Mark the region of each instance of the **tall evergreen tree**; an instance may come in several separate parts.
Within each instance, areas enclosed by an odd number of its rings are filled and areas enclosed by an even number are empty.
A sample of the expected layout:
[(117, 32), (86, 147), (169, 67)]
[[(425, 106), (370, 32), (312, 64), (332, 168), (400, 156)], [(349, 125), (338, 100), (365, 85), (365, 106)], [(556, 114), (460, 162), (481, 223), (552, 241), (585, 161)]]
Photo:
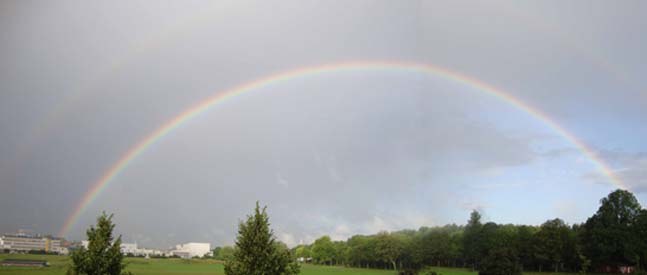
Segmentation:
[(249, 216), (246, 221), (239, 224), (238, 233), (235, 250), (231, 259), (226, 261), (225, 266), (225, 274), (230, 275), (290, 275), (299, 273), (299, 265), (295, 261), (287, 247), (281, 243), (276, 241), (272, 231), (269, 226), (269, 218), (266, 212), (266, 207), (261, 208), (257, 202), (254, 214)]
[(482, 231), (483, 226), (481, 222), (481, 216), (479, 212), (475, 210), (473, 210), (470, 215), (470, 218), (465, 228), (463, 239), (463, 244), (464, 252), (466, 260), (472, 264), (472, 270), (476, 269), (478, 265), (478, 261), (481, 255), (481, 250), (482, 245), (481, 241)]
[(115, 225), (112, 221), (113, 214), (109, 215), (103, 213), (98, 217), (96, 227), (91, 227), (86, 232), (89, 243), (87, 249), (83, 247), (71, 253), (72, 264), (67, 274), (82, 275), (110, 275), (131, 274), (128, 272), (123, 272), (125, 265), (123, 262), (124, 255), (120, 252), (121, 240), (121, 235), (114, 240), (113, 233)]

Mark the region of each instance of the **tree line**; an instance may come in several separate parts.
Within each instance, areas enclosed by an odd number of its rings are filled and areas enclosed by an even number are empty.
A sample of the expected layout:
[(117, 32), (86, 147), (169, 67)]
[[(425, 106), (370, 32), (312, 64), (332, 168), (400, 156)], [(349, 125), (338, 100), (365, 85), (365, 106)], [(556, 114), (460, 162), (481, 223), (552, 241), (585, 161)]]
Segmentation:
[[(644, 272), (647, 262), (647, 212), (630, 191), (616, 190), (600, 201), (600, 207), (585, 223), (569, 225), (560, 219), (549, 220), (538, 226), (486, 223), (482, 223), (480, 213), (473, 210), (466, 225), (448, 225), (440, 227), (423, 227), (417, 230), (404, 230), (392, 232), (383, 232), (373, 235), (355, 235), (344, 241), (334, 241), (326, 235), (307, 245), (300, 245), (291, 249), (277, 240), (269, 226), (269, 218), (264, 208), (257, 204), (253, 214), (240, 222), (235, 246), (231, 248), (216, 248), (214, 255), (225, 260), (225, 275), (292, 275), (300, 273), (300, 266), (294, 258), (308, 259), (317, 264), (340, 265), (371, 268), (400, 269), (400, 274), (416, 274), (420, 268), (429, 266), (468, 267), (479, 271), (479, 275), (520, 275), (522, 271), (613, 272), (629, 273), (638, 270)], [(121, 275), (130, 273), (125, 271), (124, 256), (120, 250), (121, 236), (113, 237), (112, 215), (103, 214), (97, 220), (97, 224), (86, 231), (89, 243), (87, 248), (81, 248), (72, 252), (68, 274), (102, 274)]]
[[(483, 223), (479, 212), (473, 210), (466, 225), (447, 225), (440, 227), (423, 227), (416, 230), (404, 230), (392, 232), (383, 232), (373, 235), (355, 235), (344, 241), (334, 241), (328, 236), (323, 236), (308, 245), (300, 245), (291, 249), (295, 256), (321, 265), (340, 265), (370, 268), (399, 269), (416, 268), (427, 266), (468, 267), (486, 274), (483, 270), (502, 268), (511, 270), (510, 274), (526, 271), (585, 272), (589, 271), (604, 272), (618, 272), (623, 268), (644, 269), (647, 265), (647, 211), (643, 209), (633, 194), (625, 190), (616, 190), (601, 200), (599, 209), (583, 223), (570, 225), (558, 218), (546, 221), (539, 226), (504, 224), (489, 222)], [(489, 273), (495, 274), (505, 272), (498, 270)]]

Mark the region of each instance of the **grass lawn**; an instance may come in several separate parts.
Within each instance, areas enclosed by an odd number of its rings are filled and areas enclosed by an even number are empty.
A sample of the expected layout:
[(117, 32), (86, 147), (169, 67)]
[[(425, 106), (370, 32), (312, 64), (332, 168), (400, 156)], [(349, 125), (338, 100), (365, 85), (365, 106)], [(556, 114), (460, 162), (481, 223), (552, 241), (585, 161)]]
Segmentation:
[[(215, 260), (209, 260), (159, 259), (127, 258), (126, 261), (128, 263), (127, 270), (132, 272), (136, 275), (171, 274), (206, 275), (224, 275), (223, 265)], [(42, 255), (38, 255), (0, 254), (0, 261), (7, 258), (16, 259), (24, 259), (45, 260), (49, 262), (50, 267), (40, 268), (4, 267), (0, 267), (0, 275), (14, 274), (19, 275), (62, 275), (66, 274), (69, 258), (64, 256)], [(332, 274), (337, 275), (353, 274), (360, 275), (394, 275), (396, 272), (390, 271), (361, 269), (310, 265), (303, 265), (301, 274), (306, 275)]]
[[(429, 270), (433, 270), (442, 275), (478, 275), (478, 272), (474, 272), (469, 269), (458, 268), (440, 267), (429, 267), (428, 271)], [(574, 275), (578, 273), (567, 273), (559, 272), (561, 273), (549, 272), (524, 272), (523, 275)]]
[[(127, 269), (137, 275), (170, 274), (207, 275), (224, 275), (223, 265), (217, 261), (211, 260), (156, 259), (129, 258), (125, 259), (128, 264)], [(50, 263), (50, 267), (36, 268), (0, 267), (0, 275), (6, 275), (10, 274), (21, 275), (62, 275), (66, 274), (67, 266), (69, 262), (69, 258), (65, 256), (0, 254), (0, 261), (8, 258), (15, 259), (24, 259), (45, 260)], [(368, 269), (349, 268), (333, 266), (303, 265), (301, 269), (301, 275), (321, 275), (325, 274), (342, 275), (396, 275), (394, 271)], [(429, 268), (435, 271), (442, 275), (477, 275), (477, 273), (467, 269), (435, 267)], [(524, 273), (524, 275), (547, 275), (552, 273)], [(567, 273), (561, 273), (561, 275), (567, 275)]]
[(23, 259), (42, 260), (49, 261), (50, 267), (39, 268), (19, 267), (6, 267), (0, 266), (0, 274), (23, 274), (27, 275), (36, 274), (65, 274), (68, 261), (68, 258), (64, 256), (42, 255), (33, 255), (11, 254), (0, 254), (0, 261), (8, 258), (11, 259)]
[(478, 273), (479, 272), (474, 272), (469, 269), (458, 268), (440, 267), (431, 267), (427, 270), (432, 270), (437, 272), (438, 274), (445, 275), (477, 275)]
[(328, 274), (343, 275), (347, 274), (364, 275), (394, 275), (398, 273), (392, 271), (382, 270), (368, 269), (350, 268), (335, 266), (325, 266), (313, 265), (305, 264), (307, 265), (302, 265), (300, 274), (307, 275), (317, 275)]

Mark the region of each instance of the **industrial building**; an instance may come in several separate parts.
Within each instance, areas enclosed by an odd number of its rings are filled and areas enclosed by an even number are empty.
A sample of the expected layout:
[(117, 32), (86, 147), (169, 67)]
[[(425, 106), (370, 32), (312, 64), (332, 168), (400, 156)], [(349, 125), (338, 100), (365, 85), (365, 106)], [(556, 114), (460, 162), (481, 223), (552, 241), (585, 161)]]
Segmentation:
[(0, 247), (14, 251), (21, 251), (25, 252), (30, 251), (41, 251), (57, 253), (64, 253), (66, 249), (61, 246), (61, 239), (47, 236), (36, 236), (21, 234), (17, 234), (13, 235), (9, 234), (4, 235), (0, 236)]

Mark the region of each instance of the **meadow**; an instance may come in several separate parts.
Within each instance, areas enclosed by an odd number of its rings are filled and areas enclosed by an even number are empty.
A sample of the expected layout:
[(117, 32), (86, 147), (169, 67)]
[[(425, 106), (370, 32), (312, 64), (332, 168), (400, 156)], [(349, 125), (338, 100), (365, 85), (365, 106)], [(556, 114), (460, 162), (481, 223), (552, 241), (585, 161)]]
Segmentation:
[[(136, 275), (171, 274), (206, 275), (224, 275), (224, 270), (221, 262), (213, 260), (205, 260), (197, 259), (193, 260), (175, 259), (157, 259), (127, 258), (127, 270)], [(0, 275), (6, 275), (10, 274), (21, 275), (65, 275), (69, 262), (69, 258), (64, 256), (42, 255), (32, 255), (0, 254), (0, 261), (7, 258), (16, 259), (24, 259), (45, 260), (49, 262), (50, 266), (42, 268), (4, 267), (0, 267)], [(301, 274), (308, 275), (333, 274), (338, 275), (352, 274), (361, 275), (392, 275), (396, 272), (383, 270), (373, 270), (337, 267), (310, 265), (303, 265)]]
[[(189, 260), (181, 259), (157, 259), (127, 258), (127, 270), (136, 275), (171, 274), (206, 275), (224, 275), (223, 265), (220, 261), (196, 259)], [(45, 260), (49, 262), (50, 266), (44, 268), (0, 267), (0, 275), (65, 275), (69, 262), (69, 258), (65, 256), (41, 255), (0, 254), (0, 261), (8, 258), (15, 259), (24, 259)], [(386, 270), (364, 269), (342, 267), (338, 266), (323, 266), (306, 264), (301, 267), (301, 274), (306, 275), (322, 275), (326, 274), (341, 275), (393, 275), (397, 272)], [(478, 275), (470, 270), (457, 268), (432, 267), (431, 269), (443, 275)], [(552, 273), (534, 273), (523, 273), (529, 275), (547, 275)], [(566, 275), (569, 273), (560, 273)]]

